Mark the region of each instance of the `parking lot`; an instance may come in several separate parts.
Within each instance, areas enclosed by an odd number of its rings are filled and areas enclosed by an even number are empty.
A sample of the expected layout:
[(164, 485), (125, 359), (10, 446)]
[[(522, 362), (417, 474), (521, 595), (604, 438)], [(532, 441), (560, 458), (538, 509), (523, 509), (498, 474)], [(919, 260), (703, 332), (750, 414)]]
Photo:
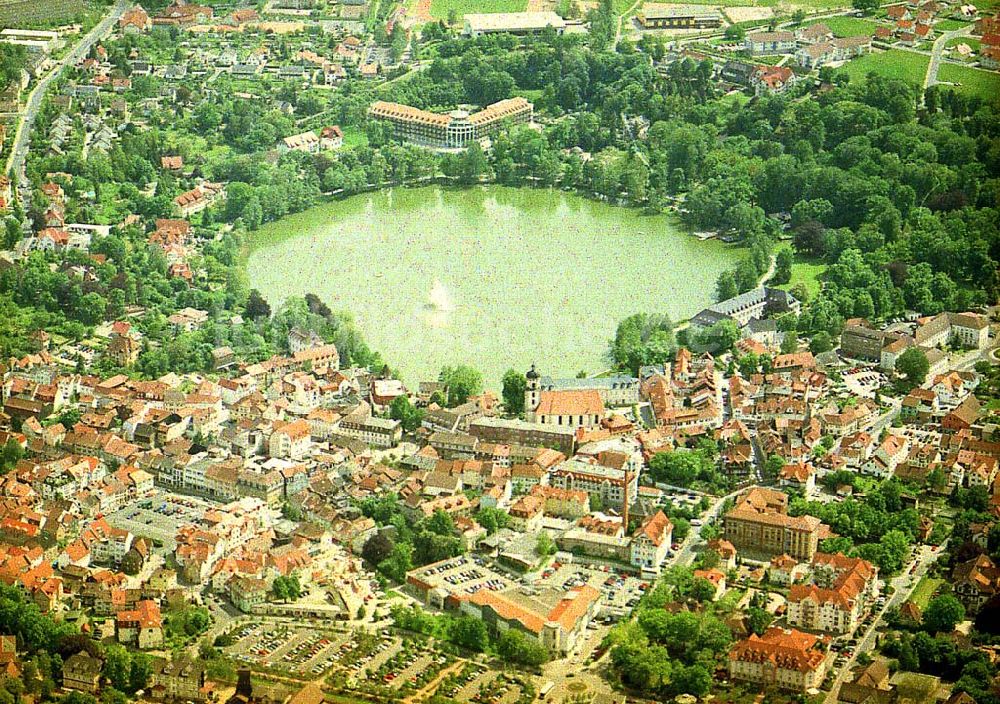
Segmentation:
[(877, 391), (885, 385), (888, 381), (884, 374), (873, 368), (855, 367), (842, 374), (843, 381), (849, 392), (853, 395), (868, 398), (874, 398)]
[(256, 623), (243, 626), (230, 634), (236, 642), (225, 649), (226, 654), (235, 661), (260, 667), (294, 674), (319, 676), (339, 661), (350, 641), (350, 635), (330, 630), (321, 630), (284, 625)]
[(416, 574), (421, 580), (435, 587), (441, 586), (451, 593), (461, 593), (472, 594), (481, 589), (488, 589), (496, 591), (502, 591), (515, 585), (510, 579), (490, 566), (488, 560), (478, 555), (464, 555), (426, 566)]
[(508, 676), (497, 670), (491, 670), (477, 664), (467, 663), (460, 672), (446, 680), (436, 692), (437, 697), (443, 697), (450, 701), (475, 704), (512, 704), (522, 695), (522, 688)]
[(402, 643), (401, 638), (388, 636), (378, 637), (368, 636), (360, 637), (356, 634), (352, 634), (333, 656), (332, 663), (345, 669), (348, 675), (355, 678), (364, 678), (366, 672), (375, 672), (402, 650)]
[(129, 531), (136, 535), (147, 537), (162, 544), (157, 547), (157, 551), (165, 554), (173, 552), (176, 546), (174, 540), (178, 528), (183, 525), (201, 521), (206, 510), (213, 507), (212, 503), (198, 498), (174, 494), (157, 490), (153, 495), (131, 503), (122, 509), (106, 516), (110, 525)]
[(535, 582), (533, 586), (563, 591), (578, 586), (588, 585), (602, 592), (604, 596), (604, 605), (601, 612), (608, 615), (619, 616), (636, 605), (644, 592), (650, 587), (648, 582), (606, 565), (604, 566), (572, 564), (554, 562), (542, 572), (541, 578)]

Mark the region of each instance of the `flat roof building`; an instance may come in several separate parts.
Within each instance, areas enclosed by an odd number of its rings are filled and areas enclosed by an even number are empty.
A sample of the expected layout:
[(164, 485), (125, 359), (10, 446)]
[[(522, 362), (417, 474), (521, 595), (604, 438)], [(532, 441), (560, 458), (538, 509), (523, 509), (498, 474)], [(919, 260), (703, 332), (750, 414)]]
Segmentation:
[(538, 33), (551, 26), (559, 34), (564, 32), (567, 24), (556, 12), (548, 11), (544, 12), (488, 13), (478, 14), (468, 14), (464, 16), (465, 24), (464, 33), (474, 37), (481, 36), (486, 34), (505, 33), (524, 35)]
[(646, 7), (637, 15), (637, 19), (642, 29), (693, 29), (716, 28), (721, 27), (722, 19), (720, 12), (715, 7), (701, 6), (676, 6), (664, 7)]

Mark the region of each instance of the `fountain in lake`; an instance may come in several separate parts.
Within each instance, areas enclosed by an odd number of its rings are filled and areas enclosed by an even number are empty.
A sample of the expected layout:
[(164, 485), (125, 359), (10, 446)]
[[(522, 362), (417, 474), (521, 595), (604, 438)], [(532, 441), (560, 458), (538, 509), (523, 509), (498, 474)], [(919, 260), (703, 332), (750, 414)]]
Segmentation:
[(438, 328), (446, 326), (448, 322), (448, 314), (455, 309), (450, 297), (447, 287), (440, 280), (435, 278), (428, 296), (427, 302), (424, 307), (426, 312), (425, 318), (428, 325)]

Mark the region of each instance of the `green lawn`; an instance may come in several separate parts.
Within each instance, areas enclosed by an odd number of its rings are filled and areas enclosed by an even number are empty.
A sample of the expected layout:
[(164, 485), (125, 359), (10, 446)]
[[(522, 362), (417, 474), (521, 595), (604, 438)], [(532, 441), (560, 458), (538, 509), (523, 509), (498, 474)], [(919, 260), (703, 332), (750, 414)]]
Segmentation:
[(781, 288), (789, 289), (802, 282), (808, 290), (810, 299), (814, 298), (819, 293), (821, 286), (820, 279), (826, 269), (826, 265), (815, 258), (796, 254), (792, 269), (791, 279), (788, 284), (781, 286)]
[(974, 51), (978, 51), (980, 47), (980, 40), (973, 37), (956, 37), (946, 42), (946, 47), (954, 47), (962, 44), (966, 44)]
[(464, 14), (520, 12), (525, 11), (527, 4), (527, 0), (431, 0), (430, 13), (436, 19), (446, 19), (453, 9), (458, 15), (460, 19)]
[(536, 103), (541, 100), (544, 90), (540, 89), (514, 89), (514, 95), (520, 96), (531, 102)]
[(912, 594), (910, 600), (922, 610), (926, 608), (929, 601), (944, 580), (927, 576), (923, 576)]
[(869, 36), (873, 35), (878, 25), (875, 21), (867, 19), (845, 16), (836, 16), (805, 23), (808, 25), (819, 24), (819, 23), (826, 24), (836, 37), (843, 37), (865, 35)]
[(948, 63), (941, 63), (937, 76), (938, 82), (960, 84), (953, 87), (960, 93), (977, 96), (987, 100), (996, 100), (1000, 93), (1000, 74)]
[(346, 126), (341, 128), (344, 134), (344, 146), (351, 147), (366, 146), (368, 142), (367, 136), (364, 130), (357, 126)]
[(951, 19), (944, 19), (936, 22), (933, 26), (934, 30), (938, 32), (944, 32), (956, 30), (969, 26), (972, 23)]
[(899, 78), (921, 86), (930, 60), (928, 56), (901, 50), (891, 49), (881, 53), (870, 53), (855, 59), (839, 69), (839, 73), (846, 73), (852, 81), (859, 82), (864, 81), (869, 72), (888, 77)]

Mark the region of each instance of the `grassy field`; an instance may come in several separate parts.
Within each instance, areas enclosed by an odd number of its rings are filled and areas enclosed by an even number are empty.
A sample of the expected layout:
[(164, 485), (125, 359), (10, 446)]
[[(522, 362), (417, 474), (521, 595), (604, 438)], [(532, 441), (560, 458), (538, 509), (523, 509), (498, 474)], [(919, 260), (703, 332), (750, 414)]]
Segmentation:
[(367, 135), (363, 129), (357, 126), (347, 126), (342, 128), (344, 135), (344, 146), (350, 147), (365, 146), (367, 145), (368, 141)]
[(946, 47), (954, 47), (962, 44), (966, 44), (974, 51), (978, 51), (980, 47), (980, 43), (979, 39), (972, 37), (957, 37), (946, 41)]
[(934, 593), (943, 582), (941, 579), (923, 576), (911, 595), (911, 600), (922, 610), (926, 608), (929, 601), (932, 597)]
[(944, 19), (937, 21), (934, 25), (934, 30), (938, 32), (946, 32), (961, 29), (971, 25), (971, 23), (952, 19)]
[(1000, 94), (1000, 74), (948, 63), (941, 63), (937, 77), (939, 82), (961, 84), (954, 87), (959, 93), (981, 97), (985, 100), (996, 100)]
[(542, 89), (515, 89), (514, 95), (523, 97), (527, 100), (533, 102), (537, 102), (541, 99), (544, 92)]
[(852, 81), (859, 82), (863, 81), (869, 73), (873, 73), (884, 76), (902, 79), (921, 86), (930, 60), (927, 56), (901, 50), (892, 49), (881, 53), (870, 53), (853, 60), (838, 70), (839, 73), (846, 73)]
[(810, 300), (814, 298), (819, 293), (821, 286), (820, 279), (826, 269), (826, 265), (815, 258), (807, 257), (797, 254), (792, 267), (791, 280), (780, 288), (789, 289), (800, 283), (804, 284), (809, 293)]
[(613, 0), (612, 4), (615, 12), (619, 15), (633, 16), (641, 10), (643, 2), (635, 2), (635, 0)]
[(845, 16), (838, 16), (818, 20), (806, 23), (809, 25), (821, 23), (826, 24), (836, 37), (843, 37), (863, 35), (873, 35), (878, 24), (871, 20)]
[(460, 17), (466, 14), (475, 13), (500, 13), (525, 11), (527, 4), (527, 0), (431, 0), (430, 9), (431, 15), (436, 19), (446, 19), (453, 9)]

